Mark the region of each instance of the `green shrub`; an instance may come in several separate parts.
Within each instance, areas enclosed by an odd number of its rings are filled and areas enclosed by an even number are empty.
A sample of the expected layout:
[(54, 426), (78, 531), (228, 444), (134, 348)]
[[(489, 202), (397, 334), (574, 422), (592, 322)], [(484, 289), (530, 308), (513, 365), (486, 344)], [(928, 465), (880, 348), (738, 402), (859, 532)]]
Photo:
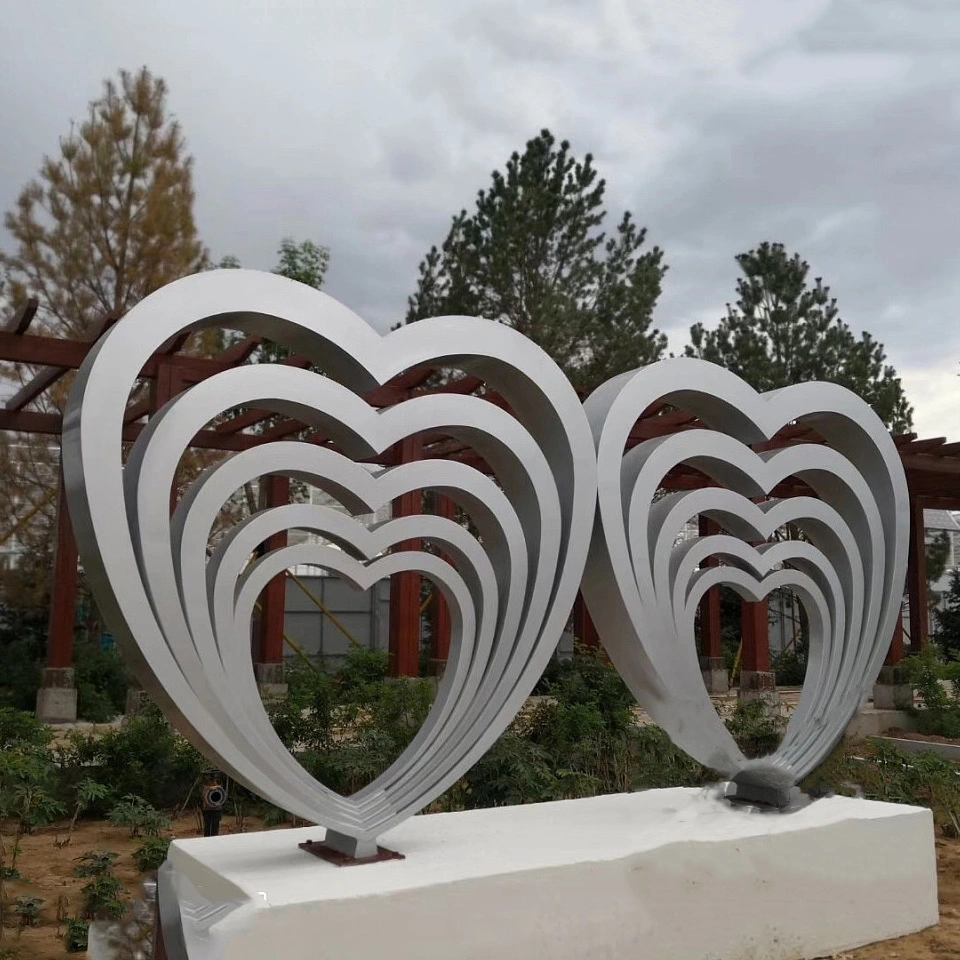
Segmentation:
[(919, 654), (908, 658), (903, 662), (910, 680), (924, 708), (915, 712), (920, 732), (951, 738), (960, 738), (960, 687), (955, 682), (951, 692), (942, 681), (954, 676), (957, 668), (954, 664), (945, 665), (935, 644), (930, 644)]
[(14, 900), (14, 913), (18, 918), (18, 924), (21, 928), (28, 926), (36, 926), (39, 916), (40, 909), (46, 901), (44, 899), (35, 897), (19, 897)]
[[(109, 788), (113, 796), (136, 795), (157, 807), (166, 807), (181, 803), (199, 775), (208, 765), (202, 756), (170, 726), (156, 707), (148, 705), (141, 713), (118, 728), (95, 734), (73, 733), (58, 753), (65, 787), (69, 788), (83, 778), (89, 778)], [(101, 812), (102, 807), (95, 804), (90, 809)]]
[(100, 849), (92, 851), (88, 851), (75, 859), (77, 865), (74, 869), (74, 876), (80, 878), (105, 876), (110, 875), (116, 862), (120, 855), (108, 850)]
[(738, 700), (732, 716), (725, 723), (744, 755), (752, 758), (764, 756), (776, 750), (783, 736), (784, 720), (778, 716), (771, 716), (768, 707), (763, 701), (759, 700)]
[(89, 921), (81, 918), (68, 918), (66, 922), (66, 929), (64, 939), (65, 947), (67, 952), (86, 952), (88, 947), (88, 939)]
[(772, 664), (777, 686), (800, 686), (804, 683), (807, 666), (807, 660), (803, 652), (792, 648), (781, 651)]
[(158, 837), (161, 832), (171, 826), (170, 818), (154, 807), (141, 797), (133, 794), (128, 794), (112, 808), (108, 815), (109, 822), (114, 825), (130, 828), (130, 837), (138, 837), (142, 834), (149, 837)]
[(107, 722), (122, 714), (125, 708), (126, 693), (131, 681), (131, 677), (119, 652), (115, 649), (104, 650), (97, 642), (78, 642), (75, 646), (75, 680), (78, 691), (78, 718), (92, 722)]
[(167, 857), (170, 842), (170, 838), (158, 836), (147, 836), (139, 848), (134, 852), (133, 857), (138, 869), (142, 873), (158, 870)]
[(95, 876), (81, 891), (83, 898), (83, 918), (89, 920), (120, 920), (124, 914), (126, 907), (124, 887), (122, 881), (111, 874)]

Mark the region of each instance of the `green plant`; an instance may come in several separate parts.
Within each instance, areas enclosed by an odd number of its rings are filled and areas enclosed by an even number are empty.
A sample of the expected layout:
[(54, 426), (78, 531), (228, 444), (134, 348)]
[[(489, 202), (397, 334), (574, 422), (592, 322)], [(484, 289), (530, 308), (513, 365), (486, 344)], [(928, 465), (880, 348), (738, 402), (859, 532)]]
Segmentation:
[(93, 851), (88, 851), (74, 860), (78, 864), (74, 869), (74, 876), (79, 878), (109, 876), (119, 856), (116, 852), (100, 849)]
[(743, 753), (749, 757), (760, 757), (773, 752), (779, 744), (783, 734), (784, 724), (782, 717), (771, 715), (767, 704), (762, 700), (738, 700), (733, 713), (725, 723)]
[(56, 751), (63, 781), (68, 784), (88, 777), (110, 788), (113, 796), (138, 795), (156, 807), (166, 807), (182, 802), (184, 792), (207, 766), (207, 762), (190, 744), (176, 733), (155, 706), (148, 704), (141, 713), (118, 728), (95, 734), (75, 733)]
[(61, 846), (65, 846), (70, 842), (72, 834), (80, 814), (89, 809), (95, 804), (108, 798), (111, 792), (106, 785), (101, 784), (89, 777), (85, 777), (73, 787), (74, 801), (74, 809), (65, 837), (58, 841)]
[(147, 836), (140, 847), (134, 852), (133, 857), (141, 873), (157, 870), (167, 858), (168, 849), (171, 842), (170, 838), (155, 836)]
[(66, 921), (66, 929), (64, 939), (65, 947), (67, 952), (86, 952), (88, 945), (88, 939), (89, 921), (82, 918), (68, 918)]
[(930, 644), (919, 654), (908, 658), (903, 662), (910, 680), (924, 708), (915, 712), (920, 732), (952, 738), (960, 738), (960, 687), (954, 682), (952, 691), (942, 681), (954, 672), (953, 666), (948, 670), (935, 646)]
[(130, 675), (120, 654), (116, 649), (102, 649), (98, 643), (80, 642), (75, 645), (75, 678), (78, 691), (78, 718), (92, 722), (103, 723), (111, 721), (124, 712), (126, 692), (130, 684)]
[(126, 908), (123, 882), (111, 874), (104, 874), (95, 877), (81, 889), (84, 900), (82, 915), (86, 920), (119, 920), (123, 915)]
[(107, 817), (112, 825), (129, 827), (131, 837), (141, 836), (141, 830), (144, 835), (155, 837), (172, 825), (169, 817), (155, 808), (141, 797), (133, 794), (128, 794), (111, 809)]
[(19, 917), (18, 926), (21, 928), (28, 926), (36, 926), (39, 916), (40, 909), (46, 901), (44, 899), (35, 897), (17, 897), (14, 902), (14, 913)]
[(807, 659), (803, 652), (791, 647), (782, 651), (774, 660), (772, 665), (778, 686), (800, 686), (804, 683), (807, 666)]

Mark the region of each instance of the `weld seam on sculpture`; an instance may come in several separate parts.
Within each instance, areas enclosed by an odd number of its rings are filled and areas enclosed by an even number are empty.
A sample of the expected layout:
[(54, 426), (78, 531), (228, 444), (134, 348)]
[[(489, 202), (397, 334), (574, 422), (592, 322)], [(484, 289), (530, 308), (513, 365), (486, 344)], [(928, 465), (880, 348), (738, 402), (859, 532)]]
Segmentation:
[[(64, 420), (64, 477), (79, 549), (99, 607), (141, 684), (194, 745), (249, 789), (302, 818), (328, 827), (331, 842), (355, 858), (376, 852), (376, 836), (427, 804), (461, 776), (504, 730), (522, 706), (556, 647), (580, 583), (596, 501), (596, 466), (589, 426), (577, 395), (558, 367), (535, 345), (509, 328), (476, 318), (446, 317), (410, 325), (384, 336), (324, 294), (274, 275), (234, 270), (200, 274), (172, 283), (143, 300), (92, 348), (73, 385)], [(249, 614), (258, 585), (286, 564), (303, 558), (320, 561), (363, 584), (378, 571), (420, 568), (438, 583), (455, 610), (450, 667), (424, 727), (390, 770), (352, 798), (341, 797), (310, 778), (278, 740), (256, 693), (249, 656)], [(285, 366), (255, 365), (224, 371), (184, 391), (152, 418), (122, 465), (123, 412), (136, 376), (151, 356), (174, 335), (211, 326), (227, 327), (281, 343), (306, 358), (326, 376)], [(205, 562), (207, 542), (221, 503), (244, 482), (272, 472), (300, 477), (337, 497), (354, 514), (371, 512), (405, 491), (430, 488), (449, 496), (470, 514), (481, 534), (482, 547), (438, 518), (403, 518), (372, 529), (327, 511), (272, 508), (236, 527)], [(254, 406), (300, 417), (336, 439), (349, 456), (294, 441), (271, 443), (237, 454), (202, 475), (182, 498), (171, 521), (166, 504), (176, 465), (194, 434), (213, 417), (236, 406)], [(509, 402), (513, 416), (478, 397), (424, 396), (381, 411), (368, 407), (361, 395), (406, 370), (425, 364), (458, 368), (482, 378)], [(499, 484), (464, 464), (429, 459), (372, 474), (349, 457), (370, 458), (405, 437), (425, 430), (443, 430), (469, 443), (491, 467)], [(287, 522), (338, 540), (347, 550), (290, 548), (267, 554), (245, 570), (237, 552)], [(415, 552), (373, 558), (370, 553), (395, 541), (391, 531), (441, 542), (447, 559)]]

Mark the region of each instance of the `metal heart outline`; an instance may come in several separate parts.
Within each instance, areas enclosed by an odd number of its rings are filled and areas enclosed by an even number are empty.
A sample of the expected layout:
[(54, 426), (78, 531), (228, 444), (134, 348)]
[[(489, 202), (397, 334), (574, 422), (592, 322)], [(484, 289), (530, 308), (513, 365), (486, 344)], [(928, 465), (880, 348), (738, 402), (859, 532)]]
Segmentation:
[[(898, 616), (906, 565), (908, 514), (906, 480), (895, 446), (881, 421), (865, 402), (850, 391), (830, 383), (805, 383), (761, 395), (731, 372), (704, 361), (678, 357), (608, 380), (584, 404), (593, 431), (598, 463), (598, 508), (583, 586), (585, 599), (609, 654), (635, 695), (681, 747), (712, 768), (732, 777), (747, 764), (714, 711), (689, 651), (681, 662), (669, 651), (667, 637), (692, 646), (692, 635), (678, 638), (671, 605), (654, 592), (651, 556), (655, 551), (658, 531), (646, 528), (646, 537), (634, 534), (656, 513), (650, 506), (652, 495), (670, 466), (690, 461), (723, 484), (743, 485), (739, 492), (755, 496), (772, 489), (778, 473), (792, 462), (791, 473), (806, 481), (823, 500), (841, 514), (855, 534), (865, 576), (861, 587), (864, 615), (859, 637), (845, 636), (841, 675), (828, 679), (819, 728), (809, 717), (792, 729), (790, 768), (796, 777), (816, 766), (833, 747), (878, 672)], [(656, 401), (680, 407), (702, 420), (710, 431), (689, 431), (642, 443), (625, 454), (629, 434), (640, 415)], [(769, 441), (781, 428), (795, 421), (815, 426), (833, 450), (816, 445), (757, 455), (745, 445)], [(783, 746), (770, 763), (783, 761)]]
[[(564, 627), (577, 590), (588, 545), (590, 520), (595, 506), (595, 465), (587, 422), (572, 386), (542, 350), (511, 329), (479, 318), (448, 317), (418, 322), (383, 336), (326, 295), (274, 275), (232, 270), (195, 275), (166, 286), (141, 302), (93, 347), (78, 375), (64, 417), (64, 470), (69, 504), (83, 560), (103, 614), (132, 660), (138, 678), (183, 730), (228, 768), (239, 764), (253, 770), (256, 791), (269, 798), (272, 786), (242, 757), (190, 684), (203, 688), (203, 678), (185, 675), (167, 646), (167, 637), (157, 617), (168, 617), (173, 606), (158, 604), (141, 573), (155, 561), (156, 543), (148, 536), (135, 544), (137, 523), (151, 516), (150, 504), (141, 500), (138, 481), (171, 455), (152, 456), (149, 440), (169, 416), (181, 417), (208, 393), (242, 387), (266, 385), (262, 366), (229, 370), (199, 384), (174, 399), (141, 435), (124, 472), (120, 462), (123, 410), (137, 374), (161, 345), (179, 332), (218, 325), (279, 341), (324, 369), (326, 377), (281, 366), (272, 404), (269, 389), (236, 400), (284, 412), (290, 409), (290, 387), (298, 415), (317, 403), (318, 390), (335, 399), (336, 409), (369, 416), (368, 432), (341, 430), (334, 434), (352, 454), (439, 424), (479, 449), (511, 492), (527, 540), (528, 580), (519, 629), (497, 648), (505, 669), (489, 706), (468, 705), (484, 731), (467, 744), (466, 733), (455, 725), (459, 766), (474, 761), (511, 720), (538, 679)], [(423, 397), (374, 414), (357, 395), (389, 381), (396, 374), (425, 363), (460, 368), (483, 378), (508, 401), (515, 418), (476, 397)], [(348, 832), (368, 844), (378, 826), (346, 824)], [(328, 817), (322, 803), (293, 811), (319, 823)], [(511, 450), (504, 436), (527, 437)], [(371, 810), (380, 802), (368, 797), (359, 802)], [(312, 419), (336, 428), (329, 415)], [(422, 806), (433, 797), (426, 794), (417, 798)], [(191, 658), (189, 643), (179, 653)]]

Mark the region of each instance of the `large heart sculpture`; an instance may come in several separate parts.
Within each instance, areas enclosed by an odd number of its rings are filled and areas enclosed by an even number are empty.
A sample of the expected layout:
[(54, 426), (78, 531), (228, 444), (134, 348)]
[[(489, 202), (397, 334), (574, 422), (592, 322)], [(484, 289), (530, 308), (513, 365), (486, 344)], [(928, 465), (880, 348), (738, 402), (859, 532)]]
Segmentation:
[[(449, 317), (419, 322), (383, 336), (325, 294), (271, 274), (233, 270), (201, 274), (178, 281), (147, 297), (99, 341), (80, 370), (65, 416), (63, 464), (69, 504), (80, 552), (100, 608), (144, 688), (197, 747), (237, 780), (291, 813), (328, 827), (328, 842), (357, 857), (376, 852), (376, 836), (429, 803), (468, 769), (509, 724), (542, 673), (567, 621), (586, 559), (596, 495), (594, 451), (587, 420), (571, 384), (543, 351), (508, 327), (477, 318)], [(257, 595), (272, 576), (302, 561), (319, 564), (364, 588), (400, 570), (416, 570), (434, 581), (449, 603), (453, 625), (450, 661), (426, 724), (400, 758), (376, 781), (353, 797), (342, 797), (315, 781), (283, 747), (259, 699), (251, 665), (249, 623)], [(324, 373), (275, 364), (240, 366), (205, 379), (169, 402), (140, 434), (123, 464), (124, 406), (139, 373), (163, 344), (180, 333), (216, 325), (285, 344)], [(194, 435), (218, 415), (240, 405), (289, 414), (323, 431), (343, 453), (305, 442), (271, 442), (235, 454), (201, 475), (169, 516), (169, 495), (178, 462)], [(338, 498), (354, 516), (319, 506), (293, 505), (262, 511), (235, 527), (206, 558), (210, 534), (223, 503), (246, 482), (269, 473), (301, 478)], [(457, 368), (480, 376), (507, 400), (513, 415), (480, 397), (439, 394), (418, 397), (378, 411), (360, 395), (421, 364)], [(495, 480), (461, 462), (426, 459), (373, 474), (355, 460), (374, 458), (406, 437), (428, 431), (446, 433), (472, 446), (494, 472)], [(357, 520), (406, 492), (428, 488), (450, 497), (472, 517), (479, 539), (453, 520), (432, 516), (404, 517), (369, 529)], [(250, 555), (274, 533), (291, 528), (316, 531), (341, 548), (305, 543), (273, 551), (249, 566)], [(391, 545), (416, 537), (442, 547), (442, 556), (422, 551), (385, 553)]]
[[(909, 520), (906, 480), (894, 443), (873, 410), (851, 391), (829, 383), (806, 383), (761, 395), (724, 368), (694, 359), (669, 359), (610, 380), (584, 404), (594, 433), (598, 466), (598, 512), (582, 591), (607, 651), (635, 695), (678, 745), (706, 765), (742, 783), (778, 786), (796, 783), (828, 755), (875, 680), (899, 618), (906, 563)], [(748, 600), (760, 600), (777, 587), (789, 587), (801, 598), (810, 623), (810, 662), (801, 700), (777, 752), (759, 761), (746, 760), (716, 713), (703, 683), (693, 637), (695, 610), (706, 589), (725, 582)], [(696, 415), (704, 426), (645, 441), (627, 452), (628, 438), (641, 414), (658, 401)], [(656, 499), (665, 475), (680, 464), (692, 465), (719, 485)], [(827, 443), (805, 443), (759, 454), (751, 450), (794, 421), (813, 427)], [(680, 536), (686, 522), (700, 514), (715, 520), (725, 532), (683, 541)], [(817, 495), (764, 500), (777, 485), (793, 476)], [(755, 546), (787, 523), (801, 529), (805, 539)]]

